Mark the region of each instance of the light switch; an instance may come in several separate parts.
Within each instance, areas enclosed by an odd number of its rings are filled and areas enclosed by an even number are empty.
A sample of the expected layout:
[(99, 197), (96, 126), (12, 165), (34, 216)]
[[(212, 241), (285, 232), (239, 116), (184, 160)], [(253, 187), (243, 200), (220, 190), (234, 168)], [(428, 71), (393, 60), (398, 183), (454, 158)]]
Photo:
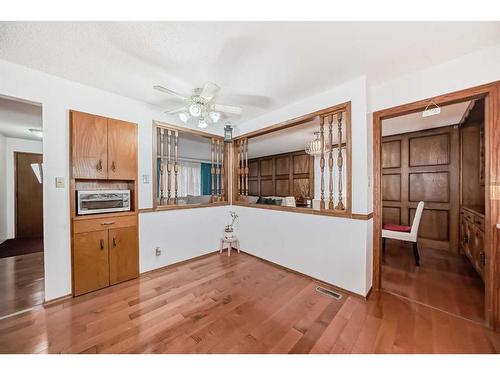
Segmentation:
[(65, 181), (64, 177), (57, 177), (55, 178), (56, 182), (56, 188), (64, 188), (65, 186)]
[(144, 184), (149, 184), (150, 180), (150, 176), (148, 174), (144, 174), (143, 176), (142, 174), (142, 180)]

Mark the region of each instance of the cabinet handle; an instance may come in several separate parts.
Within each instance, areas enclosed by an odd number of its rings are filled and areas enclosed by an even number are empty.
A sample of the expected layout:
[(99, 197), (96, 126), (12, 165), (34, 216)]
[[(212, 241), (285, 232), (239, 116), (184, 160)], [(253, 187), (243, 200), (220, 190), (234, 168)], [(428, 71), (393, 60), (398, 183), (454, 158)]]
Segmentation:
[(485, 264), (485, 252), (481, 251), (479, 255), (480, 257), (480, 262), (483, 267)]
[(469, 239), (468, 235), (465, 235), (464, 238), (464, 243), (468, 243)]
[(114, 160), (111, 165), (111, 169), (114, 173), (116, 170), (116, 166)]
[(116, 246), (116, 239), (117, 238), (113, 237), (112, 244), (113, 248), (117, 247)]
[(100, 249), (103, 250), (104, 250), (104, 241), (102, 238), (100, 241)]
[(100, 159), (97, 164), (96, 167), (97, 171), (100, 171), (98, 172), (102, 171), (102, 160)]
[(112, 225), (116, 223), (113, 221), (109, 221), (111, 222), (102, 222), (101, 225)]

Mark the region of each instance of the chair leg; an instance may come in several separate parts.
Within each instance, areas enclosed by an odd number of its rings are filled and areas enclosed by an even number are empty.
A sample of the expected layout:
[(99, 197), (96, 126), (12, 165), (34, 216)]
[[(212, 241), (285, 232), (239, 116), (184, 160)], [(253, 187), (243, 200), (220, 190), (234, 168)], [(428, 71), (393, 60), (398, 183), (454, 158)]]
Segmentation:
[(416, 265), (416, 266), (420, 266), (420, 258), (418, 248), (417, 242), (413, 242), (413, 251), (415, 259)]
[(384, 236), (382, 239), (382, 249), (383, 255), (385, 255), (386, 249), (386, 239)]

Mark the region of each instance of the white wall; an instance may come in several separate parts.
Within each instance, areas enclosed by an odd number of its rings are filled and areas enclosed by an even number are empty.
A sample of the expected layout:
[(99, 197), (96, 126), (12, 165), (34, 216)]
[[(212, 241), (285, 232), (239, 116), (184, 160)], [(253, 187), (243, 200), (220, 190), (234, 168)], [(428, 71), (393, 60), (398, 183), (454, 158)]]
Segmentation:
[(5, 137), (0, 133), (0, 243), (8, 238), (7, 233), (6, 198), (6, 175), (5, 156), (6, 146)]
[(14, 152), (20, 152), (37, 153), (42, 154), (43, 150), (43, 145), (41, 141), (28, 140), (15, 138), (5, 138), (5, 200), (6, 204), (4, 212), (6, 216), (6, 238), (15, 238), (15, 165)]
[[(240, 215), (240, 234), (242, 248), (250, 253), (362, 295), (366, 295), (371, 287), (371, 241), (370, 237), (372, 221), (368, 221), (241, 207), (231, 207)], [(372, 211), (369, 196), (371, 192), (367, 182), (371, 167), (367, 146), (370, 138), (367, 123), (367, 97), (365, 77), (360, 77), (317, 95), (315, 95), (240, 125), (240, 128), (248, 132), (265, 127), (334, 105), (351, 101), (352, 159), (352, 205), (354, 213), (366, 214)]]
[[(163, 114), (162, 110), (141, 102), (59, 78), (12, 63), (0, 59), (0, 94), (43, 104), (44, 193), (45, 299), (50, 300), (71, 293), (70, 238), (69, 194), (68, 186), (69, 170), (69, 110), (73, 109), (138, 123), (139, 175), (152, 173), (152, 133), (151, 128), (153, 120), (167, 121), (167, 117)], [(152, 207), (152, 184), (143, 184), (140, 177), (139, 182), (139, 208)], [(66, 178), (65, 189), (56, 189), (54, 180), (58, 175)], [(145, 263), (148, 255), (142, 256), (144, 235), (140, 242), (141, 261)], [(200, 244), (202, 249), (211, 249), (213, 243), (208, 238), (206, 244)], [(148, 215), (158, 215), (155, 213), (141, 215), (141, 220)], [(189, 211), (194, 218), (196, 209)]]
[[(140, 272), (146, 272), (166, 265), (196, 257), (220, 249), (220, 240), (223, 235), (224, 227), (229, 221), (229, 205), (209, 208), (199, 208), (161, 211), (145, 214), (141, 214), (139, 223), (141, 248), (140, 257)], [(155, 257), (155, 249), (158, 245), (162, 250), (161, 256)]]

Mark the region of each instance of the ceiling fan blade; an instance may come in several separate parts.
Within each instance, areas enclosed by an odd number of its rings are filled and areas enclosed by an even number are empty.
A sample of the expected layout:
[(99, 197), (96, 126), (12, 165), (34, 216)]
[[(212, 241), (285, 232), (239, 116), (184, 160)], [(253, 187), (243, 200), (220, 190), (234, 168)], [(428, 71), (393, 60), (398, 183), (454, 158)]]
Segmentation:
[(167, 114), (168, 114), (172, 115), (187, 111), (186, 107), (182, 106), (184, 107), (180, 107), (170, 110), (164, 112)]
[(208, 101), (212, 100), (216, 95), (220, 89), (220, 86), (212, 82), (207, 81), (209, 82), (206, 82), (200, 94), (201, 97)]
[(181, 94), (178, 93), (174, 91), (159, 85), (157, 85), (153, 86), (153, 88), (161, 92), (178, 97), (184, 100), (188, 99), (187, 98)]
[(214, 104), (213, 107), (214, 110), (220, 112), (238, 115), (242, 113), (242, 109), (241, 107), (233, 106), (218, 104)]

